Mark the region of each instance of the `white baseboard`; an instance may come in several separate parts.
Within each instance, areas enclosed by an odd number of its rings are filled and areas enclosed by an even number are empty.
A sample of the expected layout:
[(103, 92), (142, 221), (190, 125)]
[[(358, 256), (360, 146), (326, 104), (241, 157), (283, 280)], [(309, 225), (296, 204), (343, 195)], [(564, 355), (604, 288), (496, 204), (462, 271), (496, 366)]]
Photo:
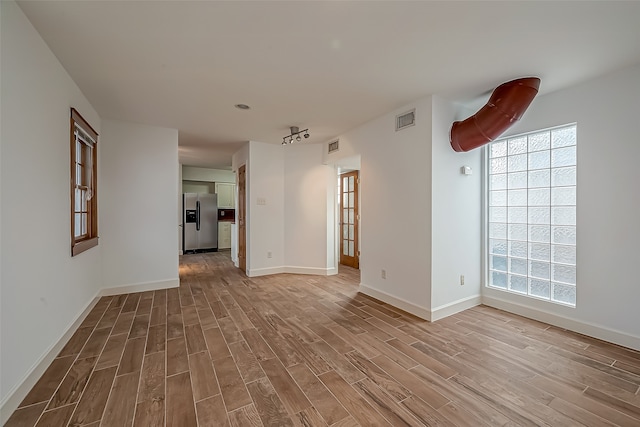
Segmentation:
[(482, 302), (482, 297), (478, 295), (468, 297), (431, 309), (431, 321), (435, 321), (449, 316), (473, 307), (480, 305)]
[(293, 274), (322, 275), (333, 275), (338, 273), (337, 268), (320, 268), (308, 267), (286, 266), (282, 266), (278, 267), (273, 267), (247, 270), (247, 275), (250, 277), (255, 277), (276, 274), (288, 273)]
[(337, 275), (339, 271), (338, 272), (338, 267), (334, 267), (330, 268), (327, 268), (326, 271), (326, 275), (328, 276), (333, 275)]
[(325, 275), (325, 276), (337, 274), (337, 268), (322, 268), (304, 267), (288, 266), (284, 266), (284, 273), (298, 274), (319, 275)]
[(179, 287), (180, 283), (178, 278), (172, 279), (160, 281), (146, 282), (136, 284), (126, 285), (104, 288), (99, 292), (99, 296), (107, 296), (148, 291), (158, 290)]
[(60, 352), (87, 316), (97, 303), (100, 298), (100, 293), (98, 293), (68, 326), (60, 338), (51, 345), (29, 370), (23, 379), (12, 389), (7, 394), (5, 398), (0, 404), (0, 425), (4, 425), (11, 415), (44, 373), (49, 366)]
[(425, 308), (400, 298), (391, 295), (385, 292), (372, 288), (360, 283), (358, 291), (364, 294), (372, 297), (412, 314), (426, 320), (431, 321), (432, 315), (431, 311)]
[(268, 267), (270, 268), (251, 269), (247, 269), (247, 276), (250, 277), (256, 277), (275, 274), (284, 273), (284, 267)]
[(632, 335), (627, 333), (588, 323), (539, 309), (526, 306), (499, 298), (483, 295), (482, 300), (483, 304), (519, 315), (592, 337), (640, 351), (640, 337)]

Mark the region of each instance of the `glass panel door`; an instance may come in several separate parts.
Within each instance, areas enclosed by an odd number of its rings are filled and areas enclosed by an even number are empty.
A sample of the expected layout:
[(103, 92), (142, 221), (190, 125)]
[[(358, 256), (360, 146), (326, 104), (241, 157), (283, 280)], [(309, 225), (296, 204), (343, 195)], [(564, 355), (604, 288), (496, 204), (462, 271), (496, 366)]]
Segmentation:
[(340, 251), (340, 263), (346, 265), (356, 268), (359, 268), (358, 239), (358, 186), (359, 182), (358, 175), (358, 170), (340, 175), (340, 205), (341, 215), (340, 234), (341, 238)]

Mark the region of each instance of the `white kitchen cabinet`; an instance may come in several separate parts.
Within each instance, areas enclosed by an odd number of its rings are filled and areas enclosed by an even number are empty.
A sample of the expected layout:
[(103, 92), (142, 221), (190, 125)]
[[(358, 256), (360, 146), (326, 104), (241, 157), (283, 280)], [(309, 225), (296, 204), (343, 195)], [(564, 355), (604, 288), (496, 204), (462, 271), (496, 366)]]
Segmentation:
[(231, 229), (232, 223), (227, 221), (219, 221), (218, 224), (218, 249), (227, 249), (231, 248)]
[(218, 208), (221, 209), (225, 208), (228, 209), (235, 209), (235, 184), (229, 183), (215, 182), (215, 191), (218, 196), (217, 199)]

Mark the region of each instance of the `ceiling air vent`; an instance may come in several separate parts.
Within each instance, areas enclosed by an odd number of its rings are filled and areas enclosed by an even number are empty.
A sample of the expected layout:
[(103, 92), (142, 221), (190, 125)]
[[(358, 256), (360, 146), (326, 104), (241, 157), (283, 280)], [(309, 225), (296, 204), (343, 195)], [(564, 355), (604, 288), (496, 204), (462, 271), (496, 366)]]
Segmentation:
[(339, 140), (337, 140), (328, 144), (328, 153), (331, 153), (339, 150)]
[(415, 125), (415, 109), (396, 116), (396, 131), (398, 131), (411, 126)]

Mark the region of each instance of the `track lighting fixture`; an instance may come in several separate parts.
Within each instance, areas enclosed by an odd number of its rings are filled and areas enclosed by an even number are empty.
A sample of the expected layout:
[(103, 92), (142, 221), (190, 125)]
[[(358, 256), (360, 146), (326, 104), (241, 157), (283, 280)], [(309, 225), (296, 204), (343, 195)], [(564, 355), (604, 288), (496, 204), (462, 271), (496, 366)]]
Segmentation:
[(290, 126), (290, 135), (283, 137), (282, 145), (292, 144), (294, 141), (299, 142), (302, 140), (301, 135), (307, 140), (310, 136), (308, 129), (301, 130), (296, 126)]

